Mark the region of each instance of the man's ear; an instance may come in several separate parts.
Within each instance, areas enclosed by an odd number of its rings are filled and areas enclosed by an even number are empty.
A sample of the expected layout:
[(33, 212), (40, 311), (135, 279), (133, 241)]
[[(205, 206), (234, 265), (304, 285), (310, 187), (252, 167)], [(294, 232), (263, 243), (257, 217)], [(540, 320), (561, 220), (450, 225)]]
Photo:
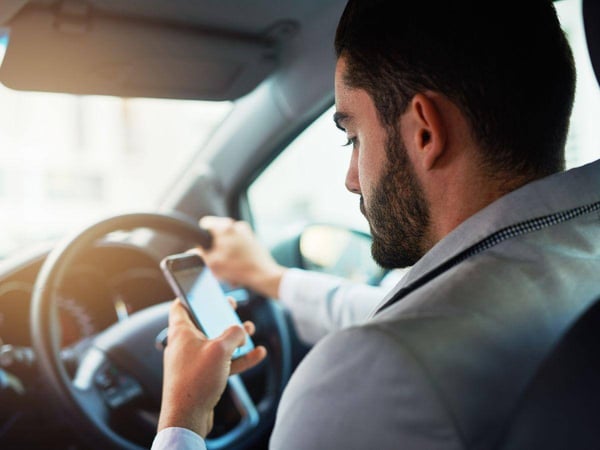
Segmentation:
[(430, 171), (434, 167), (446, 150), (447, 131), (443, 116), (434, 99), (422, 93), (417, 93), (411, 101), (411, 111), (415, 127), (413, 129), (413, 141), (423, 168)]

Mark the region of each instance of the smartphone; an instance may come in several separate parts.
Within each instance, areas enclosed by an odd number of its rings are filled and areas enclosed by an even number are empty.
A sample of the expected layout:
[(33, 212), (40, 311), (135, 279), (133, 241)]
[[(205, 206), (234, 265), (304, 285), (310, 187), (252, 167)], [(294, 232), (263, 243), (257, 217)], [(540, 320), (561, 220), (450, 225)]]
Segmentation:
[[(167, 256), (162, 260), (160, 265), (167, 280), (176, 294), (182, 301), (188, 310), (192, 320), (201, 331), (210, 339), (218, 337), (228, 328), (233, 325), (243, 326), (241, 320), (229, 302), (219, 282), (198, 254), (184, 253)], [(236, 359), (250, 352), (255, 347), (250, 337), (247, 334), (245, 343), (234, 351), (231, 359)]]

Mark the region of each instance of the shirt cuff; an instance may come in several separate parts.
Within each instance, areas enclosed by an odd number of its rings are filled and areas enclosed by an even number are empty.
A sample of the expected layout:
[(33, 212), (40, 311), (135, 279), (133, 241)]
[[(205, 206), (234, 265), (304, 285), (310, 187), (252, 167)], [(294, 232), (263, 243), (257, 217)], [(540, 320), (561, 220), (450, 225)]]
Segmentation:
[(165, 450), (169, 449), (186, 450), (207, 450), (204, 440), (197, 434), (189, 429), (178, 427), (169, 427), (163, 429), (156, 435), (151, 447), (151, 450)]

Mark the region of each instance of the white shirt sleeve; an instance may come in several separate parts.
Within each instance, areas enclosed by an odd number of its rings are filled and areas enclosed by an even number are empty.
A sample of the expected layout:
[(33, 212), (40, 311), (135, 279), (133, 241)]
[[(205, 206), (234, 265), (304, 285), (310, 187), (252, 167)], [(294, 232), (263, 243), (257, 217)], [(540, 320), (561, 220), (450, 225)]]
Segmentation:
[(151, 447), (151, 450), (207, 450), (204, 440), (197, 434), (189, 429), (177, 427), (170, 427), (162, 430), (156, 435)]
[(285, 272), (280, 285), (279, 292), (280, 301), (290, 310), (299, 337), (308, 344), (313, 344), (330, 332), (362, 323), (392, 287), (385, 287), (373, 286), (352, 282), (346, 279), (326, 274), (298, 269), (290, 269)]

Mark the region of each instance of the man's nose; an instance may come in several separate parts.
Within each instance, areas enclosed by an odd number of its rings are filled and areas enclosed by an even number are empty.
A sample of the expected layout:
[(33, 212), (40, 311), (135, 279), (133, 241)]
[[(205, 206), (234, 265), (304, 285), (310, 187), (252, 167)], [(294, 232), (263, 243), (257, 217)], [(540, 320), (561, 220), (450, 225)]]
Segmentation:
[(345, 187), (351, 192), (357, 194), (361, 193), (358, 174), (358, 155), (356, 150), (353, 149), (351, 158), (350, 163), (346, 176), (345, 183)]

